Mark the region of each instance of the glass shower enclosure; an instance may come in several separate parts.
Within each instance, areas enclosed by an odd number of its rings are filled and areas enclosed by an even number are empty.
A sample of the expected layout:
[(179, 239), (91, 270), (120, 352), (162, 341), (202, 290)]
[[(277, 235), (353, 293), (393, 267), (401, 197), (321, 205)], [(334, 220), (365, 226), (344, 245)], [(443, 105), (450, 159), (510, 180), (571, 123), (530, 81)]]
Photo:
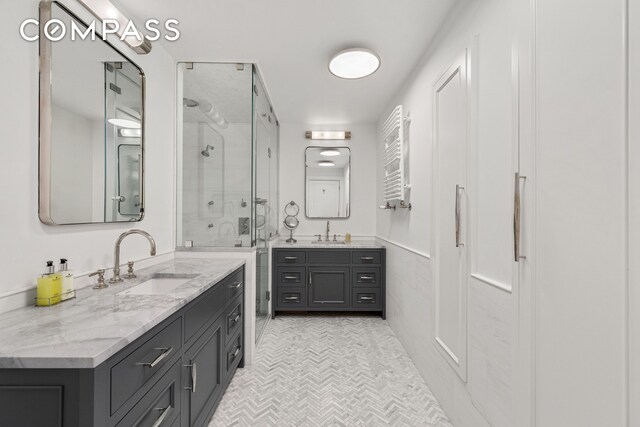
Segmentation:
[(278, 231), (278, 152), (279, 124), (255, 65), (238, 63), (209, 63), (183, 62), (178, 64), (178, 78), (177, 209), (177, 247), (246, 248), (255, 251), (256, 337), (260, 335), (268, 317), (268, 242)]

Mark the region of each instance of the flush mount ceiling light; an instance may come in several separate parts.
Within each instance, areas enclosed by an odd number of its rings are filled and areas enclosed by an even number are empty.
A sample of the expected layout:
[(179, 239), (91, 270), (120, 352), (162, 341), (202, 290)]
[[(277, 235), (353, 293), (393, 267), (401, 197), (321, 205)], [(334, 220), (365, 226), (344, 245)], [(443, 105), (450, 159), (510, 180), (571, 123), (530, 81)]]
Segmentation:
[(329, 62), (329, 69), (331, 73), (338, 77), (346, 79), (359, 79), (370, 75), (377, 71), (380, 66), (381, 61), (378, 55), (371, 50), (363, 48), (350, 48), (342, 51), (336, 54)]
[(141, 127), (140, 123), (132, 120), (115, 118), (110, 118), (112, 119), (108, 119), (108, 122), (113, 125), (121, 128), (134, 129), (140, 129)]
[(331, 161), (326, 160), (324, 161), (320, 161), (318, 162), (318, 166), (325, 167), (330, 167), (335, 166), (335, 163)]
[(339, 150), (333, 149), (330, 149), (322, 151), (319, 153), (324, 156), (338, 156), (341, 154)]
[(351, 140), (351, 131), (306, 131), (305, 135), (306, 139), (319, 140)]

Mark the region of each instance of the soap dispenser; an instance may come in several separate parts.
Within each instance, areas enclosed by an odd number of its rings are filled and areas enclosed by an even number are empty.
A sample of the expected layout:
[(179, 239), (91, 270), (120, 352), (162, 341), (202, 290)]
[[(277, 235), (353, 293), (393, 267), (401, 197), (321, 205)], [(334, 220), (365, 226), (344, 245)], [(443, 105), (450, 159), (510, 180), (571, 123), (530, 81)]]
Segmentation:
[(61, 297), (62, 301), (75, 297), (74, 289), (74, 275), (72, 271), (68, 269), (67, 259), (60, 259), (59, 273), (61, 276)]
[(58, 304), (61, 300), (62, 282), (60, 274), (55, 273), (55, 269), (53, 261), (47, 261), (45, 273), (37, 279), (37, 292), (36, 305), (41, 306), (48, 306)]

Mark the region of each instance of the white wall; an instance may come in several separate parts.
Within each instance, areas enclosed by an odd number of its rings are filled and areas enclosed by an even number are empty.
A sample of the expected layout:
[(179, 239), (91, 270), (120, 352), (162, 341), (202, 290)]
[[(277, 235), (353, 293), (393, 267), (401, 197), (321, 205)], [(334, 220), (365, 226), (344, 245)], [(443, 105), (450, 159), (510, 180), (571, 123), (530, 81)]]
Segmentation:
[[(324, 126), (300, 124), (281, 124), (280, 137), (280, 205), (278, 209), (282, 212), (285, 204), (292, 200), (300, 206), (300, 213), (298, 217), (300, 224), (293, 236), (309, 236), (325, 232), (326, 220), (305, 218), (305, 149), (310, 146), (337, 147), (349, 147), (351, 151), (351, 161), (350, 218), (331, 220), (331, 234), (344, 234), (348, 232), (355, 236), (375, 236), (375, 217), (373, 213), (377, 208), (377, 201), (375, 185), (376, 175), (376, 150), (378, 137), (375, 125), (371, 124)], [(341, 130), (352, 130), (352, 139), (348, 141), (321, 141), (305, 139), (305, 130)], [(280, 233), (284, 236), (288, 236), (289, 232), (280, 224)]]
[[(0, 268), (5, 273), (0, 285), (0, 296), (17, 290), (34, 286), (36, 276), (42, 272), (44, 261), (64, 257), (69, 259), (70, 267), (81, 273), (113, 265), (113, 245), (118, 235), (127, 229), (139, 227), (150, 232), (158, 243), (158, 253), (172, 251), (174, 247), (174, 195), (174, 98), (175, 66), (172, 58), (157, 42), (148, 56), (137, 55), (122, 44), (121, 49), (144, 69), (147, 80), (146, 117), (146, 215), (142, 223), (68, 226), (48, 226), (39, 222), (38, 214), (38, 42), (26, 42), (19, 36), (18, 27), (25, 18), (38, 18), (38, 0), (14, 2), (4, 9), (0, 29), (1, 50), (6, 58), (11, 58), (11, 66), (2, 67), (2, 81), (7, 82), (11, 96), (4, 96), (0, 101), (0, 127), (3, 131), (2, 146), (2, 166), (0, 170), (0, 192), (3, 196), (0, 211)], [(137, 259), (148, 256), (148, 244), (144, 238), (132, 236), (122, 246), (122, 260)], [(63, 2), (84, 17), (87, 13), (75, 2)], [(29, 294), (20, 295), (22, 304), (29, 302)]]
[[(474, 427), (486, 425), (511, 427), (515, 425), (512, 371), (514, 304), (512, 290), (515, 286), (512, 257), (513, 156), (517, 155), (511, 134), (513, 126), (511, 57), (513, 40), (512, 15), (513, 4), (510, 0), (462, 1), (395, 98), (380, 115), (380, 126), (395, 105), (401, 104), (410, 116), (409, 137), (411, 190), (408, 199), (414, 209), (378, 210), (376, 225), (377, 235), (387, 243), (387, 319), (454, 425)], [(467, 281), (467, 382), (463, 381), (446, 362), (435, 343), (435, 310), (437, 298), (433, 275), (436, 259), (432, 259), (435, 234), (430, 228), (434, 209), (433, 203), (434, 179), (432, 172), (434, 150), (432, 135), (433, 86), (452, 63), (467, 49), (469, 54), (470, 89), (468, 151), (468, 185), (465, 191), (465, 220), (463, 233), (470, 260)], [(378, 165), (378, 200), (382, 197), (382, 167)], [(383, 145), (379, 142), (378, 159), (382, 157)], [(454, 187), (451, 195), (453, 215)]]

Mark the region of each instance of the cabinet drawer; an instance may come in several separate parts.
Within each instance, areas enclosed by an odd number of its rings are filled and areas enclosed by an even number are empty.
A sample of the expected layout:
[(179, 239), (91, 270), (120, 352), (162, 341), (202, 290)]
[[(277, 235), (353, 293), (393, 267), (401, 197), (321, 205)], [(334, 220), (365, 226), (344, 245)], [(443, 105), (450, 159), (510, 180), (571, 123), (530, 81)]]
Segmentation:
[(353, 294), (352, 307), (355, 309), (367, 309), (382, 308), (380, 289), (374, 288), (359, 288), (353, 290)]
[(377, 264), (377, 265), (381, 264), (381, 251), (353, 251), (352, 256), (352, 263), (355, 264)]
[(352, 285), (355, 287), (379, 287), (381, 284), (381, 269), (378, 267), (352, 267)]
[(350, 264), (350, 253), (348, 250), (328, 249), (326, 250), (321, 250), (309, 251), (307, 255), (307, 262), (310, 264), (329, 264), (333, 265), (338, 264)]
[(277, 260), (278, 264), (304, 264), (306, 261), (306, 253), (303, 251), (277, 251)]
[(295, 288), (279, 288), (277, 298), (278, 296), (277, 307), (285, 309), (288, 307), (306, 307), (306, 287), (299, 287)]
[(225, 290), (225, 301), (231, 301), (241, 293), (243, 292), (244, 286), (244, 274), (243, 270), (240, 270), (227, 279), (226, 279), (224, 284)]
[(306, 281), (305, 271), (305, 267), (278, 267), (277, 270), (277, 284), (281, 285), (296, 286), (303, 286)]
[(243, 356), (243, 336), (242, 331), (238, 331), (238, 332), (233, 338), (227, 346), (226, 351), (226, 361), (225, 382), (228, 382), (233, 374)]
[(189, 341), (208, 321), (217, 316), (223, 308), (225, 304), (225, 289), (224, 284), (218, 284), (212, 289), (208, 290), (206, 294), (202, 296), (200, 301), (188, 308), (184, 315), (185, 323), (185, 342)]
[(128, 356), (111, 368), (110, 376), (111, 386), (111, 414), (115, 413), (132, 395), (142, 387), (175, 355), (180, 352), (182, 341), (182, 318), (178, 318), (170, 324), (141, 345)]
[(121, 427), (140, 427), (163, 426), (171, 426), (174, 419), (179, 418), (181, 401), (180, 394), (181, 390), (180, 383), (181, 362), (177, 361), (170, 369), (116, 426)]
[(225, 314), (226, 316), (226, 333), (227, 341), (229, 341), (234, 334), (240, 329), (242, 324), (243, 308), (243, 299), (241, 295), (240, 297), (231, 304), (228, 307)]

